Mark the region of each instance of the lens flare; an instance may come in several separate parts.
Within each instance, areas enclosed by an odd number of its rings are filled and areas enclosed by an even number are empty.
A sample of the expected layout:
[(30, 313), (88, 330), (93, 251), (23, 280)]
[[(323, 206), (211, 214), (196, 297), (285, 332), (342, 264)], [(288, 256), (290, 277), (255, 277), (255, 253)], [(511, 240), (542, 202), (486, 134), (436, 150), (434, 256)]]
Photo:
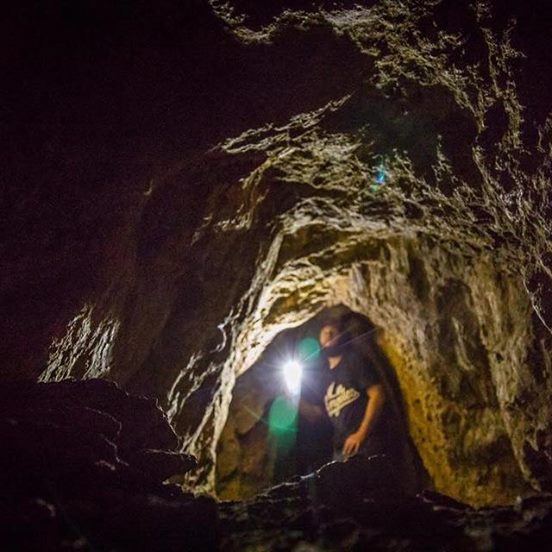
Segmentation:
[(386, 180), (386, 174), (383, 168), (381, 168), (381, 167), (377, 169), (375, 177), (375, 181), (378, 185), (382, 185), (385, 184)]
[(304, 362), (308, 364), (310, 362), (315, 362), (320, 354), (320, 344), (318, 340), (312, 337), (308, 337), (301, 340), (298, 345), (297, 350), (299, 359)]
[(288, 391), (294, 396), (299, 394), (301, 386), (302, 371), (302, 367), (301, 363), (293, 359), (288, 361), (284, 364), (282, 368), (285, 381)]
[(388, 178), (387, 170), (383, 162), (373, 169), (373, 180), (370, 186), (370, 190), (375, 193), (380, 187), (384, 186), (387, 182), (387, 176)]
[(268, 416), (268, 423), (271, 434), (278, 435), (292, 433), (296, 431), (297, 418), (298, 414), (298, 407), (295, 401), (291, 400), (287, 397), (283, 396), (279, 396), (272, 403)]

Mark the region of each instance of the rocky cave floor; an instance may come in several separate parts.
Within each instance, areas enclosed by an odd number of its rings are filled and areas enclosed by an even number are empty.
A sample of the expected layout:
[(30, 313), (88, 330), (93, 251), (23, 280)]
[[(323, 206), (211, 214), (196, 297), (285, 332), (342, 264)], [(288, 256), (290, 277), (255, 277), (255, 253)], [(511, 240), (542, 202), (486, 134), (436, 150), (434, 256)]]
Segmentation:
[(165, 482), (174, 473), (184, 473), (196, 464), (193, 458), (178, 451), (178, 439), (155, 401), (128, 394), (112, 383), (100, 380), (47, 383), (10, 383), (0, 387), (0, 428), (3, 452), (0, 458), (2, 536), (0, 541), (3, 550), (285, 550), (547, 550), (552, 533), (552, 494), (539, 494), (519, 500), (513, 505), (476, 509), (429, 490), (415, 497), (405, 497), (388, 485), (393, 478), (380, 458), (372, 458), (373, 469), (361, 478), (354, 462), (326, 465), (314, 474), (279, 485), (246, 502), (218, 502), (210, 496), (195, 496)]

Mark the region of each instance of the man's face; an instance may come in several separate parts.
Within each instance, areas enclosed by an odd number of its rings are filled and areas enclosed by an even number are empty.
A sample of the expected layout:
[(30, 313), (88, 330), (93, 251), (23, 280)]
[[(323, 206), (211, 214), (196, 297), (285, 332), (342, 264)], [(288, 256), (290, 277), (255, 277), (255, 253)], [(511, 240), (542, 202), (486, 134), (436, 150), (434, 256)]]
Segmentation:
[(321, 347), (324, 349), (336, 344), (339, 336), (339, 331), (335, 326), (331, 325), (324, 325), (320, 331), (319, 339)]

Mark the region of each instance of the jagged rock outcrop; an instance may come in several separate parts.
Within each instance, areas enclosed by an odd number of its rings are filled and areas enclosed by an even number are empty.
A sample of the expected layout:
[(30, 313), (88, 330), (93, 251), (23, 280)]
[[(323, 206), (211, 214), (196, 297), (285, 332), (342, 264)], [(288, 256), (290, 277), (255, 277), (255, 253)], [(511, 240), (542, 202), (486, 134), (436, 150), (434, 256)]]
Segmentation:
[(0, 542), (3, 550), (73, 550), (78, 549), (111, 550), (277, 550), (308, 546), (331, 550), (351, 550), (367, 546), (381, 550), (396, 550), (398, 546), (415, 550), (467, 550), (517, 549), (546, 550), (551, 534), (552, 498), (548, 495), (533, 496), (508, 507), (476, 510), (445, 496), (429, 492), (413, 497), (404, 495), (386, 458), (375, 456), (366, 460), (356, 457), (345, 463), (330, 463), (314, 473), (274, 487), (246, 502), (217, 502), (210, 497), (189, 495), (174, 485), (162, 484), (174, 471), (184, 472), (192, 467), (194, 459), (174, 451), (177, 439), (163, 415), (152, 401), (123, 392), (114, 385), (97, 379), (84, 382), (69, 381), (46, 384), (13, 384), (0, 386), (0, 437), (4, 446), (0, 458), (0, 482), (2, 486)]
[(199, 457), (199, 467), (183, 479), (197, 487), (212, 488), (217, 441), (225, 422), (236, 377), (249, 368), (279, 331), (303, 323), (326, 306), (340, 303), (368, 317), (380, 330), (381, 344), (395, 367), (410, 417), (412, 436), (438, 490), (474, 504), (510, 502), (529, 485), (542, 491), (550, 488), (551, 298), (551, 76), (544, 2), (393, 0), (289, 5), (261, 7), (255, 2), (168, 2), (161, 4), (139, 3), (124, 7), (77, 3), (44, 13), (29, 5), (10, 22), (7, 50), (6, 121), (11, 139), (1, 156), (8, 204), (2, 208), (2, 377), (56, 381), (68, 377), (113, 379), (126, 389), (158, 398), (182, 439), (182, 449)]
[(183, 493), (179, 487), (163, 483), (175, 473), (184, 473), (195, 466), (195, 459), (177, 450), (178, 440), (162, 412), (151, 400), (127, 394), (111, 383), (100, 380), (68, 381), (52, 384), (17, 383), (0, 385), (0, 439), (3, 445), (0, 460), (0, 483), (2, 488), (0, 541), (3, 550), (182, 550), (184, 543), (197, 549), (215, 548), (218, 541), (218, 519), (215, 502), (207, 497), (198, 498)]
[[(224, 536), (222, 542), (225, 550), (262, 549), (274, 550), (289, 549), (357, 550), (362, 549), (389, 550), (405, 549), (410, 550), (517, 550), (522, 549), (547, 550), (550, 534), (551, 496), (547, 495), (528, 498), (508, 507), (475, 510), (467, 505), (437, 493), (427, 492), (412, 498), (388, 495), (382, 501), (377, 480), (359, 481), (358, 473), (349, 462), (345, 464), (330, 464), (311, 476), (280, 485), (250, 501), (220, 504), (221, 520)], [(386, 467), (373, 456), (371, 469), (360, 471), (384, 476)]]

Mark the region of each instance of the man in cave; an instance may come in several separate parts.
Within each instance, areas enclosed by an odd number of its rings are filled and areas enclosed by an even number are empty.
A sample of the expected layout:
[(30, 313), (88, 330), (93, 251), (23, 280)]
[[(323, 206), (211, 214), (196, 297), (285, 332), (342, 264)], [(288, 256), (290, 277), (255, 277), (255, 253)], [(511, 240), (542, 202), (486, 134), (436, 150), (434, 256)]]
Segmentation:
[[(334, 460), (344, 461), (358, 453), (368, 457), (377, 454), (390, 453), (388, 425), (388, 411), (385, 407), (386, 399), (384, 389), (377, 371), (373, 366), (347, 345), (343, 326), (340, 319), (333, 318), (323, 321), (320, 331), (319, 338), (322, 351), (327, 363), (326, 368), (322, 370), (323, 384), (323, 404), (333, 427), (333, 436)], [(322, 414), (322, 407), (301, 400), (300, 409), (302, 414), (311, 418)]]

